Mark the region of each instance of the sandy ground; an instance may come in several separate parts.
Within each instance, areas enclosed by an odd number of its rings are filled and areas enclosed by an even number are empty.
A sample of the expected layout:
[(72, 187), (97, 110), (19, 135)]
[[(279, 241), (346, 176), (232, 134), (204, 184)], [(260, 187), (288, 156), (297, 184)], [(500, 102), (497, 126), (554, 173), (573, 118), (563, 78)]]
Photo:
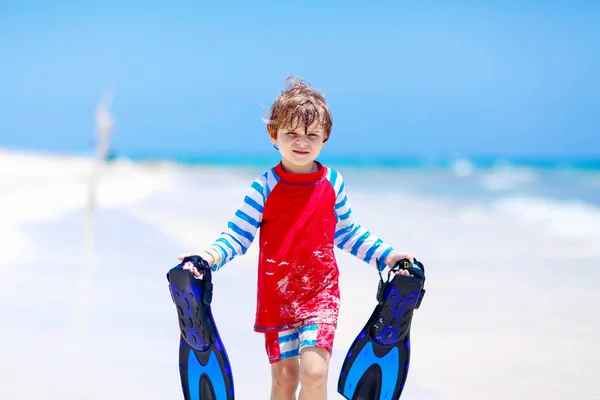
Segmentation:
[[(31, 189), (33, 175), (0, 187), (0, 200), (4, 206), (2, 238), (5, 257), (0, 259), (0, 399), (181, 399), (177, 362), (178, 328), (175, 311), (169, 295), (164, 273), (176, 263), (176, 255), (207, 245), (221, 230), (246, 191), (246, 182), (201, 179), (202, 174), (150, 170), (142, 173), (125, 169), (115, 173), (120, 183), (100, 189), (100, 206), (91, 226), (84, 209), (84, 185), (72, 177)], [(427, 265), (427, 295), (413, 322), (412, 367), (403, 399), (600, 399), (600, 382), (597, 377), (600, 348), (595, 341), (600, 335), (600, 290), (599, 255), (590, 238), (569, 239), (549, 230), (543, 222), (525, 223), (484, 207), (460, 206), (397, 195), (383, 199), (375, 194), (354, 190), (352, 204), (359, 221), (397, 247), (413, 252)], [(214, 315), (231, 359), (239, 399), (267, 399), (271, 382), (262, 336), (252, 331), (255, 301), (257, 245), (248, 254), (233, 261), (215, 275)], [(335, 391), (338, 371), (346, 351), (373, 309), (378, 275), (366, 265), (339, 251), (342, 291), (342, 308), (329, 380), (330, 398), (341, 398)], [(15, 189), (29, 195), (29, 210), (54, 204), (53, 210), (37, 218), (19, 210)], [(147, 190), (142, 194), (131, 189), (133, 183)]]

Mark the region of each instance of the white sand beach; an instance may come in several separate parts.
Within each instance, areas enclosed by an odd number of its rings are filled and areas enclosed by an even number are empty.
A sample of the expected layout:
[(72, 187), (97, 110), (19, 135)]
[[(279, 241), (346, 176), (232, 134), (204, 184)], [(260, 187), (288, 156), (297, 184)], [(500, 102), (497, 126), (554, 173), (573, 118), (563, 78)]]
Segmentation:
[[(164, 274), (177, 263), (177, 254), (202, 249), (222, 231), (255, 175), (230, 169), (185, 168), (168, 165), (139, 165), (117, 161), (102, 172), (98, 195), (98, 208), (92, 215), (85, 211), (91, 160), (0, 151), (0, 395), (2, 400), (181, 399), (177, 362), (178, 324)], [(406, 187), (378, 192), (353, 183), (353, 173), (343, 171), (356, 219), (390, 244), (412, 253), (424, 262), (427, 271), (426, 296), (413, 321), (411, 371), (402, 399), (428, 400), (449, 399), (599, 399), (600, 325), (600, 209), (591, 205), (515, 195), (498, 197), (491, 202), (465, 196), (459, 201), (433, 196), (424, 197)], [(237, 398), (244, 400), (268, 399), (271, 378), (261, 335), (252, 331), (255, 301), (257, 242), (245, 256), (237, 258), (214, 275), (213, 311), (233, 367)], [(330, 399), (337, 399), (337, 376), (347, 349), (374, 308), (378, 276), (374, 269), (338, 250), (342, 290), (341, 313), (329, 378)], [(420, 173), (420, 186), (439, 185), (439, 174)], [(394, 171), (396, 181), (415, 179), (414, 172)]]

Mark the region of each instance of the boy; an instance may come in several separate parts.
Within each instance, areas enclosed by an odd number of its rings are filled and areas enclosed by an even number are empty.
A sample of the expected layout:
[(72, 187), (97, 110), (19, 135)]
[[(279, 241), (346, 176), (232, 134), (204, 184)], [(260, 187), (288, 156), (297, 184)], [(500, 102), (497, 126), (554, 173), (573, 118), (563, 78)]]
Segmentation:
[[(342, 177), (338, 172), (323, 165), (315, 160), (329, 137), (333, 125), (326, 99), (304, 81), (291, 77), (286, 80), (286, 88), (276, 99), (270, 109), (267, 130), (271, 141), (281, 154), (281, 161), (254, 181), (243, 203), (229, 223), (227, 228), (209, 248), (199, 254), (216, 271), (236, 256), (245, 253), (260, 228), (257, 306), (254, 330), (265, 334), (265, 346), (272, 372), (272, 400), (294, 399), (299, 383), (301, 387), (300, 400), (318, 400), (327, 398), (327, 378), (339, 308), (338, 268), (334, 253), (335, 245), (381, 270), (405, 258), (415, 261), (410, 254), (395, 251), (388, 245), (353, 220)], [(190, 264), (185, 267), (199, 277), (200, 273)], [(180, 260), (191, 254), (182, 254)]]

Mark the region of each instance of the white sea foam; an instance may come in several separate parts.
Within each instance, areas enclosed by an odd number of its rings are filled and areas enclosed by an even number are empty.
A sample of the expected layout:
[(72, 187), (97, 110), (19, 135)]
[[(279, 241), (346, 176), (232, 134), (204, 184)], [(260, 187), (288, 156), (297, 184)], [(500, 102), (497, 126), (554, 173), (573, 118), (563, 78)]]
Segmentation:
[(545, 232), (566, 239), (573, 239), (587, 242), (600, 252), (600, 208), (581, 201), (559, 201), (546, 198), (518, 195), (503, 198), (495, 201), (493, 207), (500, 215), (513, 217), (528, 224), (534, 224), (538, 226)]
[(533, 183), (538, 178), (537, 175), (533, 169), (525, 167), (516, 167), (504, 162), (499, 162), (489, 171), (484, 172), (480, 180), (482, 186), (488, 190), (497, 191), (519, 188), (525, 185)]
[(475, 169), (472, 163), (468, 159), (459, 159), (455, 160), (452, 164), (452, 169), (455, 175), (459, 177), (467, 177), (472, 175)]

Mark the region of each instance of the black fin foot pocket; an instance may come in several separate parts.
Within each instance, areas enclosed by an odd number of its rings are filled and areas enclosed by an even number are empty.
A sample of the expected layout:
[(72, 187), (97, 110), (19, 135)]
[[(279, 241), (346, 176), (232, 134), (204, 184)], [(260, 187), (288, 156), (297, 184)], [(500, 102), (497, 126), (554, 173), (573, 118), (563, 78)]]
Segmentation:
[(390, 282), (385, 284), (383, 298), (381, 303), (371, 331), (373, 337), (376, 342), (382, 345), (393, 345), (403, 340), (409, 330), (414, 311), (422, 298), (423, 281), (421, 279), (409, 276), (397, 275)]

